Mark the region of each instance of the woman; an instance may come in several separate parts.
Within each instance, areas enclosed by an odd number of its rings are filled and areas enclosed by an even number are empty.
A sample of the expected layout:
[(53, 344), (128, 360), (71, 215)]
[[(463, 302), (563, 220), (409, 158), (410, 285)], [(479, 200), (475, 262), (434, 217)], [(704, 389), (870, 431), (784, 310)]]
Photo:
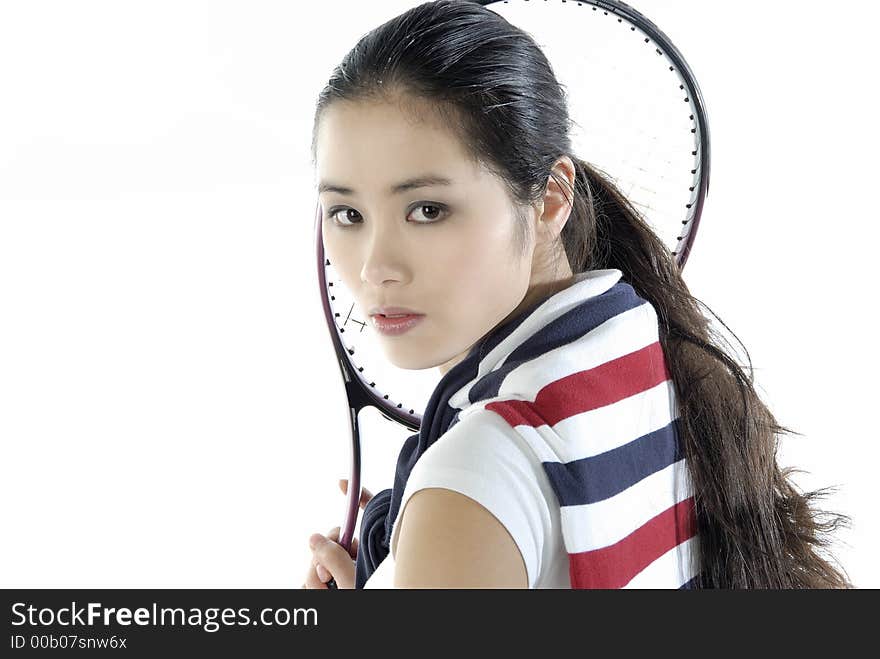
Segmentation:
[(820, 554), (830, 533), (850, 518), (833, 514), (823, 524), (811, 502), (825, 492), (799, 493), (775, 459), (778, 425), (740, 366), (724, 349), (686, 286), (668, 249), (607, 178), (572, 153), (565, 96), (542, 51), (528, 35), (485, 7), (462, 0), (438, 0), (415, 7), (371, 31), (348, 53), (319, 97), (311, 149), (319, 175), (325, 251), (363, 310), (378, 310), (377, 329), (392, 322), (386, 316), (405, 311), (418, 321), (406, 332), (381, 337), (388, 359), (403, 369), (439, 368), (443, 376), (425, 412), (421, 430), (403, 445), (393, 487), (374, 497), (364, 491), (362, 532), (350, 555), (337, 543), (339, 529), (312, 536), (313, 559), (303, 587), (322, 588), (332, 575), (340, 587), (664, 587), (751, 588), (852, 587), (845, 573)]

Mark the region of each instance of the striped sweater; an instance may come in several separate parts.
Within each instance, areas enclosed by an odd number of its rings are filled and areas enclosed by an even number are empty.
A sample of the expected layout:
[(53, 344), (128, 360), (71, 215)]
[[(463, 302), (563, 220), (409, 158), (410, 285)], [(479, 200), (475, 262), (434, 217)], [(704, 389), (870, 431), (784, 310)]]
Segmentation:
[[(385, 502), (383, 532), (372, 558), (381, 563), (400, 508), (409, 475), (421, 455), (447, 431), (472, 414), (496, 413), (521, 438), (546, 474), (559, 507), (562, 537), (569, 564), (570, 588), (670, 587), (691, 588), (697, 585), (699, 566), (693, 494), (686, 461), (679, 445), (675, 393), (659, 340), (657, 315), (652, 305), (637, 294), (616, 268), (577, 274), (572, 285), (491, 331), (443, 379), (429, 402), (420, 432), (409, 439), (399, 457), (394, 488), (374, 497), (377, 508)], [(362, 548), (370, 533), (362, 528)]]

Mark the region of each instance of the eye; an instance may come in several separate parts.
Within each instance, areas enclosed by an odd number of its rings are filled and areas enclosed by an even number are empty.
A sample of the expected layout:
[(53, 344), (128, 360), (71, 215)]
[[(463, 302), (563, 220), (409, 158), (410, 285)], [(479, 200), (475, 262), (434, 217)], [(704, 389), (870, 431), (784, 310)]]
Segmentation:
[(424, 211), (424, 209), (432, 209), (435, 211), (427, 214), (428, 220), (427, 222), (416, 222), (420, 224), (430, 224), (439, 221), (439, 218), (433, 217), (434, 213), (438, 213), (445, 214), (448, 210), (444, 205), (435, 203), (425, 202), (421, 202), (412, 208), (410, 212), (411, 213), (415, 211)]
[[(333, 221), (337, 214), (341, 211), (351, 211), (359, 215), (359, 214), (356, 210), (346, 207), (339, 207), (329, 210), (327, 218)], [(335, 221), (335, 223), (340, 226), (352, 226), (348, 223)], [(350, 217), (346, 219), (351, 219)]]

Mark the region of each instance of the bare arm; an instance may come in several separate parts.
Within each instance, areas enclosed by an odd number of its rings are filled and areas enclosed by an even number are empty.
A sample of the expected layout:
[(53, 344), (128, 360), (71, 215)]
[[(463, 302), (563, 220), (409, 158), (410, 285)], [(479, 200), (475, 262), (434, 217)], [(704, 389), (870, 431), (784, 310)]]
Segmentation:
[(444, 488), (425, 488), (412, 495), (401, 512), (398, 537), (393, 538), (395, 563), (394, 587), (399, 588), (528, 588), (527, 572), (523, 558), (513, 538), (499, 520), (480, 504), (463, 494)]

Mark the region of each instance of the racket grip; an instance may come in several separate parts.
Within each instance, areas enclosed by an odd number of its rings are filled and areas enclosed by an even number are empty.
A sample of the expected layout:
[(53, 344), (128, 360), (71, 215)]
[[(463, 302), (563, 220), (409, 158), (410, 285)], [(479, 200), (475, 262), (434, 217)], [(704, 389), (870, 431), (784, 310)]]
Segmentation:
[(338, 589), (338, 587), (335, 581), (336, 580), (332, 578), (327, 582), (326, 583), (328, 589)]

